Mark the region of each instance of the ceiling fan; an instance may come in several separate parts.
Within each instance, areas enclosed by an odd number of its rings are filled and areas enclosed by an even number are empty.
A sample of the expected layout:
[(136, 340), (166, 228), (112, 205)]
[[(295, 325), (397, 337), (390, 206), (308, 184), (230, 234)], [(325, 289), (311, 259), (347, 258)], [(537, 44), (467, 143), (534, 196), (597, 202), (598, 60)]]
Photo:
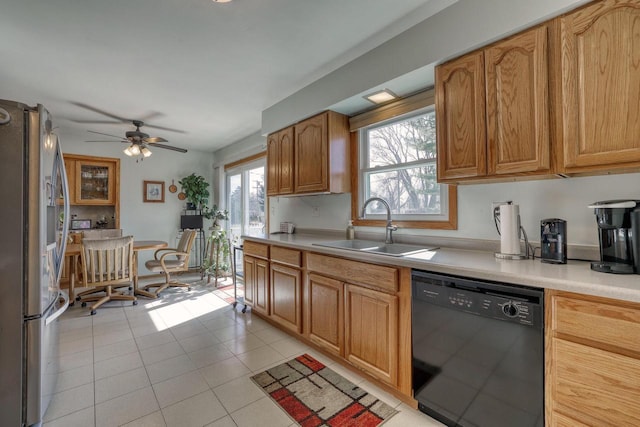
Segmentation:
[[(129, 156), (136, 156), (140, 155), (144, 158), (149, 157), (152, 153), (150, 147), (156, 147), (176, 151), (182, 153), (187, 153), (186, 149), (160, 143), (169, 141), (161, 137), (152, 137), (139, 129), (145, 125), (144, 120), (162, 115), (161, 113), (153, 112), (141, 119), (136, 120), (123, 118), (110, 113), (82, 103), (72, 102), (73, 104), (107, 116), (118, 121), (99, 121), (73, 120), (79, 123), (112, 124), (130, 123), (137, 128), (135, 131), (126, 131), (125, 137), (99, 132), (89, 130), (90, 133), (116, 138), (116, 140), (93, 140), (85, 142), (120, 142), (130, 144), (123, 152)], [(181, 130), (146, 124), (146, 127), (155, 128), (180, 133), (187, 133)]]

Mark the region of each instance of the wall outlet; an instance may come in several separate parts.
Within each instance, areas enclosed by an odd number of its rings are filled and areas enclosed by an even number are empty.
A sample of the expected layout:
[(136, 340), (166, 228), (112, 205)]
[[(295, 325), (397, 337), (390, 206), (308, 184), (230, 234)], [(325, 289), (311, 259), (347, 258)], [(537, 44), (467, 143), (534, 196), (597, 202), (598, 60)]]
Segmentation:
[(320, 213), (319, 207), (317, 206), (313, 206), (311, 216), (314, 217), (319, 217)]

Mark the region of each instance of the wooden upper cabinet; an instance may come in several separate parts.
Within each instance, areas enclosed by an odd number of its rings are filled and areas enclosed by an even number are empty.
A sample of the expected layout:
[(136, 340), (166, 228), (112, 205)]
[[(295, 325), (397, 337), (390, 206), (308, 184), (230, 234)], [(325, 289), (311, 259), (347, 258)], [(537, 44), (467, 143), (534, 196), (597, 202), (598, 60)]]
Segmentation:
[(494, 175), (546, 171), (550, 171), (549, 102), (548, 79), (547, 26), (543, 25), (496, 44), (486, 49), (485, 54), (487, 118), (488, 175)]
[(267, 184), (267, 196), (278, 195), (279, 183), (279, 175), (280, 157), (278, 139), (278, 133), (273, 133), (268, 136), (267, 143)]
[(116, 226), (119, 222), (119, 188), (120, 160), (115, 158), (99, 157), (64, 153), (64, 161), (69, 187), (69, 198), (71, 205), (83, 205), (87, 206), (98, 205), (104, 205), (115, 206)]
[(269, 135), (267, 143), (267, 194), (271, 196), (289, 194), (293, 193), (293, 173), (294, 151), (293, 128), (289, 127), (279, 132)]
[(561, 26), (560, 34), (562, 50), (561, 71), (562, 75), (564, 167), (567, 172), (587, 172), (601, 170), (610, 170), (613, 165), (623, 168), (640, 168), (640, 1), (603, 0), (559, 18)]
[(474, 179), (497, 178), (521, 175), (551, 174), (551, 152), (548, 74), (549, 70), (548, 49), (548, 25), (541, 25), (494, 44), (482, 50), (471, 53), (436, 67), (436, 107), (438, 162), (438, 180), (442, 182), (470, 181)]
[(296, 166), (295, 179), (295, 188), (296, 192), (320, 192), (327, 191), (328, 187), (328, 117), (325, 113), (311, 118), (301, 122), (295, 126), (295, 138), (296, 142), (295, 159)]
[(75, 166), (75, 203), (86, 205), (111, 205), (115, 204), (116, 197), (115, 176), (115, 164), (110, 161), (77, 160)]
[(438, 153), (437, 166), (438, 181), (443, 181), (482, 176), (486, 175), (486, 146), (484, 54), (480, 51), (459, 58), (436, 67), (436, 115), (437, 149)]
[(331, 111), (327, 111), (268, 136), (267, 159), (267, 194), (271, 196), (297, 194), (320, 193), (341, 193), (350, 191), (349, 130), (347, 117)]
[(293, 173), (294, 163), (294, 139), (293, 128), (288, 128), (278, 133), (278, 143), (280, 152), (279, 191), (280, 194), (289, 194), (294, 192), (294, 177)]

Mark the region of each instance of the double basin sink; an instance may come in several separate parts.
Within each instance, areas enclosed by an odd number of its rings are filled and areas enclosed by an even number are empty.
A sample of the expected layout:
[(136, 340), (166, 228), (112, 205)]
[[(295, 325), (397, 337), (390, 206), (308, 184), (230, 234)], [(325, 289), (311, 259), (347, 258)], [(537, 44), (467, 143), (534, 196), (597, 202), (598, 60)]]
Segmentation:
[(422, 252), (438, 249), (437, 247), (427, 247), (415, 245), (395, 243), (387, 244), (382, 242), (354, 239), (356, 240), (343, 240), (318, 243), (313, 243), (313, 245), (364, 252), (399, 257), (411, 255)]

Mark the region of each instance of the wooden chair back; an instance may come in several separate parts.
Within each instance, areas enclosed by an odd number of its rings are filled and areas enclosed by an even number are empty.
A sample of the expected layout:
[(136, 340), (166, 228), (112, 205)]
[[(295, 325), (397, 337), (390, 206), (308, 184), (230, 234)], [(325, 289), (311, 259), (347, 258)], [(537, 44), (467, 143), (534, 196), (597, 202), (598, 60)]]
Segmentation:
[(132, 282), (133, 278), (133, 236), (120, 237), (101, 239), (83, 239), (82, 245), (81, 258), (84, 286), (106, 286), (127, 284)]

